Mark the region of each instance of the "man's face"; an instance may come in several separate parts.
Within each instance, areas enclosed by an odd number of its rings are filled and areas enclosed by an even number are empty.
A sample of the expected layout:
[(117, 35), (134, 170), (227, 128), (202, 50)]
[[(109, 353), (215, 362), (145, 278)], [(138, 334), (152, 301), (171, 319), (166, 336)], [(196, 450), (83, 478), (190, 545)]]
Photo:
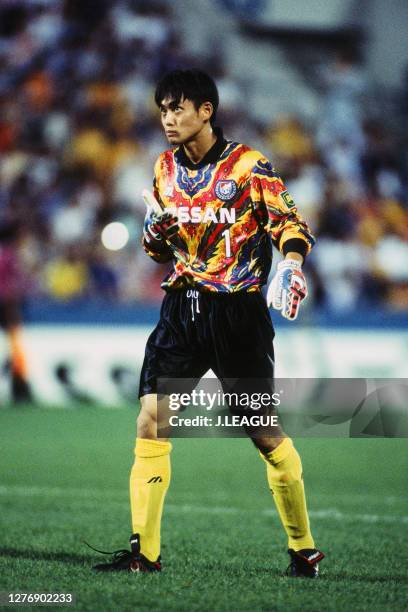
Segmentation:
[(201, 105), (197, 111), (194, 104), (191, 100), (183, 98), (177, 102), (169, 98), (165, 98), (160, 105), (161, 120), (165, 133), (170, 144), (178, 145), (187, 143), (195, 138), (195, 137), (202, 129), (209, 119), (208, 110), (206, 107), (208, 103)]

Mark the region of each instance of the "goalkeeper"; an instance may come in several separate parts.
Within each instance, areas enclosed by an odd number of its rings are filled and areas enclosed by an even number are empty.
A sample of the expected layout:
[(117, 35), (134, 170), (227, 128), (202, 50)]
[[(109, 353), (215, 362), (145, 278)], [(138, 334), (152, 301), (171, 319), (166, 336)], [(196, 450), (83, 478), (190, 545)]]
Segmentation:
[[(308, 292), (301, 265), (315, 241), (281, 180), (267, 159), (260, 153), (242, 144), (226, 140), (215, 122), (218, 103), (217, 87), (209, 76), (197, 70), (172, 71), (159, 82), (155, 95), (166, 137), (173, 148), (162, 153), (156, 162), (153, 193), (144, 194), (148, 205), (143, 241), (146, 252), (156, 262), (172, 262), (172, 269), (161, 284), (165, 294), (158, 324), (148, 339), (140, 382), (141, 411), (138, 418), (135, 459), (130, 478), (132, 529), (129, 551), (118, 551), (111, 562), (94, 566), (98, 571), (160, 571), (160, 527), (164, 500), (170, 481), (170, 461), (171, 443), (165, 438), (158, 438), (157, 380), (182, 378), (199, 379), (211, 368), (222, 383), (227, 379), (261, 379), (273, 385), (274, 364), (273, 343), (274, 332), (268, 308), (271, 304), (287, 319), (294, 320)], [(310, 529), (303, 484), (301, 460), (291, 441), (280, 429), (275, 436), (251, 436), (266, 466), (267, 478), (280, 519), (288, 538), (291, 576), (317, 577), (318, 563), (324, 556), (316, 547)], [(264, 299), (260, 289), (267, 283), (272, 257), (272, 244), (282, 253), (283, 259)]]

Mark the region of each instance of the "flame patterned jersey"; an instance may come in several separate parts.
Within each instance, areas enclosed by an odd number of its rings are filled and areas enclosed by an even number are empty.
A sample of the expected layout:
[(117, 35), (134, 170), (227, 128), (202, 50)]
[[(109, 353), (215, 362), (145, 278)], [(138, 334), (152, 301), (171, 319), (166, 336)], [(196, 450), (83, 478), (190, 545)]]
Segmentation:
[(242, 144), (224, 140), (220, 131), (217, 141), (199, 164), (195, 165), (187, 157), (182, 146), (174, 150), (169, 150), (160, 155), (155, 165), (154, 194), (164, 209), (172, 212), (178, 217), (180, 229), (178, 235), (159, 253), (152, 251), (145, 245), (145, 251), (158, 262), (173, 260), (173, 267), (162, 283), (162, 289), (176, 289), (188, 286), (194, 286), (202, 291), (229, 293), (239, 291), (258, 291), (267, 281), (271, 264), (273, 243), (282, 253), (295, 251), (307, 254), (315, 242), (306, 224), (299, 215), (295, 205), (283, 183), (268, 160), (258, 152)]

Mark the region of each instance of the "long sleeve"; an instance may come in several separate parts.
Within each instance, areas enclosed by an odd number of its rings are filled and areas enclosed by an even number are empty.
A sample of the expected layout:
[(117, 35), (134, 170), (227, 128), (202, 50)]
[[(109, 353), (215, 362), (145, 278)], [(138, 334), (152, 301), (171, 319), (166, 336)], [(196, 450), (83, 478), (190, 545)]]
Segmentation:
[(295, 204), (282, 181), (266, 158), (260, 158), (252, 169), (251, 178), (251, 198), (255, 212), (267, 231), (271, 236), (273, 243), (283, 255), (290, 251), (296, 251), (306, 256), (315, 244), (315, 240), (307, 224), (301, 217), (298, 212)]

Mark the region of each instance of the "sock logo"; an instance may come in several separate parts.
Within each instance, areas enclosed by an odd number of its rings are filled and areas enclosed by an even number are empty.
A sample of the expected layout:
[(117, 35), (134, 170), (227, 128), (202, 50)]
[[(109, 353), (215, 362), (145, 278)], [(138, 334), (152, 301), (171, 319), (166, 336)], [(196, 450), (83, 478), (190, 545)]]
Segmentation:
[(148, 484), (151, 483), (163, 482), (162, 481), (162, 480), (161, 476), (154, 476), (156, 477), (152, 477), (149, 481), (148, 479)]

